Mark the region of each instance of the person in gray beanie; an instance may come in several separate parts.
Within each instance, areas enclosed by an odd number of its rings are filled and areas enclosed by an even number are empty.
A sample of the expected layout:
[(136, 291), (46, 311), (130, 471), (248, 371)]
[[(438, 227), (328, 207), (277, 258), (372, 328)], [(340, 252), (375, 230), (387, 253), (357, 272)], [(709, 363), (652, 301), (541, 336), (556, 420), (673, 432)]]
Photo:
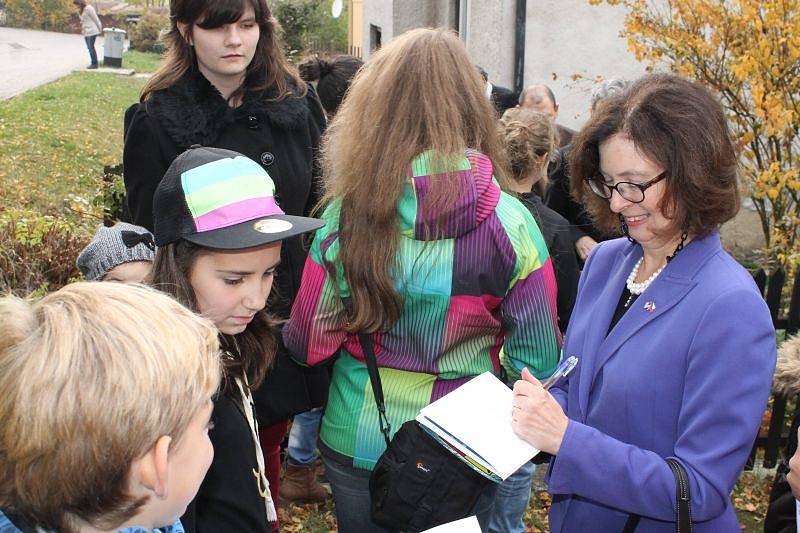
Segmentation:
[(82, 250), (77, 259), (76, 264), (86, 279), (92, 281), (115, 281), (127, 283), (140, 283), (149, 274), (155, 253), (155, 246), (153, 236), (149, 231), (142, 227), (122, 222), (120, 222), (111, 227), (101, 227), (97, 232), (90, 243)]

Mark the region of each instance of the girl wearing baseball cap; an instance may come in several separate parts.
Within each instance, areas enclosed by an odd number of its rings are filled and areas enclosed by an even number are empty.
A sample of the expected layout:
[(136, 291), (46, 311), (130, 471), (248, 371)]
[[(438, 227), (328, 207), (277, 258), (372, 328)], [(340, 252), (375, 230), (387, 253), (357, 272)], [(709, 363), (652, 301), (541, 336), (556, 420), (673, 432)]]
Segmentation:
[[(129, 221), (153, 231), (153, 195), (168, 166), (180, 153), (196, 144), (234, 150), (256, 162), (271, 175), (282, 210), (291, 215), (307, 215), (320, 198), (319, 169), (314, 163), (326, 118), (312, 85), (305, 83), (284, 55), (279, 25), (267, 0), (170, 0), (170, 26), (163, 39), (167, 50), (161, 67), (144, 85), (138, 102), (125, 112), (123, 163)], [(277, 488), (280, 468), (279, 448), (291, 416), (322, 405), (327, 394), (328, 374), (322, 369), (305, 369), (293, 364), (282, 348), (261, 387), (254, 393), (269, 478)], [(291, 238), (283, 242), (272, 313), (286, 319), (298, 289), (306, 252), (299, 238)]]
[(196, 146), (179, 155), (170, 166), (155, 192), (153, 206), (154, 236), (158, 251), (154, 261), (151, 284), (212, 321), (219, 331), (223, 355), (224, 373), (221, 388), (215, 400), (212, 418), (215, 428), (210, 432), (216, 455), (196, 497), (181, 520), (188, 531), (236, 531), (269, 532), (277, 519), (258, 437), (258, 428), (251, 392), (262, 380), (266, 370), (274, 360), (279, 338), (265, 307), (281, 257), (281, 240), (320, 228), (322, 222), (315, 219), (286, 215), (275, 202), (273, 181), (260, 165), (236, 152)]

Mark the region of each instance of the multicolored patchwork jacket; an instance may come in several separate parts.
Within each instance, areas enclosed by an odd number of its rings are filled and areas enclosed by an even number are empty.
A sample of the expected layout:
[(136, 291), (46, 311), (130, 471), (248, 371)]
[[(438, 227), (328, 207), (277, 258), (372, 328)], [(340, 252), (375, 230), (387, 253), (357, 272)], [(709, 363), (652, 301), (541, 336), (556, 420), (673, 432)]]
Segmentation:
[[(421, 408), (485, 371), (499, 372), (502, 365), (514, 378), (526, 365), (539, 379), (551, 375), (558, 361), (561, 338), (557, 324), (555, 277), (544, 239), (528, 210), (516, 199), (502, 192), (493, 177), (491, 161), (484, 155), (471, 149), (449, 169), (435, 169), (429, 151), (419, 156), (410, 165), (409, 178), (398, 205), (400, 238), (396, 287), (403, 300), (402, 316), (389, 330), (372, 335), (385, 397), (387, 414), (393, 431), (417, 415)], [(283, 333), (286, 346), (300, 363), (315, 365), (337, 355), (321, 435), (323, 452), (358, 468), (371, 469), (385, 449), (364, 358), (356, 335), (345, 332), (347, 313), (341, 300), (351, 295), (337, 256), (340, 204), (334, 201), (323, 214), (326, 225), (316, 233), (303, 273), (301, 287)], [(443, 213), (432, 208), (428, 192), (431, 181), (444, 172), (454, 173), (460, 181), (461, 196)], [(425, 240), (438, 223), (440, 229), (435, 240)]]

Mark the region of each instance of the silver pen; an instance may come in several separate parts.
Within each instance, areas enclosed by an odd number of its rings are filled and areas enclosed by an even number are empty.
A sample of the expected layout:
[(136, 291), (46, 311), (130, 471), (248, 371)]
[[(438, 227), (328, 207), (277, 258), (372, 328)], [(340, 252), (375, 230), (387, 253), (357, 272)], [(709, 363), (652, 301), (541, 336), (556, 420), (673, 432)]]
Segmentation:
[(568, 376), (572, 372), (579, 362), (579, 358), (573, 355), (562, 360), (552, 375), (544, 381), (542, 385), (545, 390), (548, 390), (558, 383), (562, 379)]

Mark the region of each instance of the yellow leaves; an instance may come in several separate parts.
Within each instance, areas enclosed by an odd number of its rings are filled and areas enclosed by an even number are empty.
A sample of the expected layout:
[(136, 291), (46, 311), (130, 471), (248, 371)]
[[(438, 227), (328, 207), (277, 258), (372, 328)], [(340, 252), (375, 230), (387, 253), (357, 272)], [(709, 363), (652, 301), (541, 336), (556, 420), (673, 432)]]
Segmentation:
[(668, 62), (672, 71), (703, 83), (719, 96), (741, 155), (742, 173), (752, 197), (766, 205), (770, 234), (768, 240), (783, 246), (769, 251), (787, 258), (800, 255), (800, 180), (797, 169), (800, 163), (800, 0), (671, 0), (667, 2), (648, 2), (644, 0), (624, 0), (612, 1), (588, 0), (593, 5), (616, 3), (628, 9), (623, 34), (635, 58), (652, 66)]

